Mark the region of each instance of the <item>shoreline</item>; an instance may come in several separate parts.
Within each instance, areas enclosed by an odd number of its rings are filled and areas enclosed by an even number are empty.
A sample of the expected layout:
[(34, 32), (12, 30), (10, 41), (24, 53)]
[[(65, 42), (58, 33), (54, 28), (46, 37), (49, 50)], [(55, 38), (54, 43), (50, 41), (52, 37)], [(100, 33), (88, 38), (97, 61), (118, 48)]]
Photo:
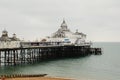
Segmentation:
[(67, 78), (57, 77), (47, 76), (47, 74), (33, 74), (35, 75), (29, 74), (15, 74), (11, 75), (0, 75), (0, 80), (75, 80), (73, 79)]
[(73, 79), (64, 78), (56, 77), (17, 77), (15, 78), (3, 78), (0, 80), (75, 80)]

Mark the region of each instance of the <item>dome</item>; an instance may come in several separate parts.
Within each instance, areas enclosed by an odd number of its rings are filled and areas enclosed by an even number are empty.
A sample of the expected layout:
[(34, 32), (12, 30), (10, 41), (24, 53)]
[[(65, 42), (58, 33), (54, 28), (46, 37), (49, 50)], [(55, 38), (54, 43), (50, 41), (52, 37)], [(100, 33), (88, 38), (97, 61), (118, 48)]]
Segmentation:
[(67, 25), (64, 19), (63, 22), (61, 25), (61, 27), (67, 27)]
[(14, 32), (13, 37), (16, 38), (16, 34)]
[(2, 36), (4, 36), (8, 37), (8, 32), (5, 30), (2, 31)]
[(3, 30), (2, 33), (9, 33), (5, 30)]

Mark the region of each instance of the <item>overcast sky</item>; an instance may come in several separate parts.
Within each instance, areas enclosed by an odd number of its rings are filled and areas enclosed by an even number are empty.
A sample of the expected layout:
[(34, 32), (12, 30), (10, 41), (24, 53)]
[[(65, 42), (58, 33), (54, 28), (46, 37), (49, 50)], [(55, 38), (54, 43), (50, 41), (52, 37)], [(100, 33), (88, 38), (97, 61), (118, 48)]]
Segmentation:
[(4, 31), (4, 27), (9, 33), (9, 36), (12, 36), (13, 33), (16, 33), (19, 38), (23, 38), (26, 40), (32, 40), (39, 39), (42, 37), (48, 36), (57, 30), (60, 26), (62, 22), (63, 18), (65, 18), (67, 24), (69, 29), (74, 32), (77, 28), (80, 32), (87, 34), (87, 39), (93, 41), (107, 41), (112, 42), (119, 41), (120, 43), (120, 0), (0, 0), (0, 36), (3, 29)]

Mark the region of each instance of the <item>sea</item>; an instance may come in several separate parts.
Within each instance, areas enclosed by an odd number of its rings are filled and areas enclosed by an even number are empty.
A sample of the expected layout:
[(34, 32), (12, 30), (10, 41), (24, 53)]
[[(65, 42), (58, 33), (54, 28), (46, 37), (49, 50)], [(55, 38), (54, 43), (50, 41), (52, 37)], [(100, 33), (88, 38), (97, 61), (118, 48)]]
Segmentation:
[(102, 55), (92, 55), (84, 57), (74, 58), (61, 59), (46, 61), (41, 62), (29, 65), (17, 66), (0, 67), (0, 75), (5, 74), (48, 74), (48, 76), (56, 77), (69, 78), (77, 80), (120, 80), (120, 42), (94, 42), (92, 46), (93, 47), (98, 47), (102, 48)]

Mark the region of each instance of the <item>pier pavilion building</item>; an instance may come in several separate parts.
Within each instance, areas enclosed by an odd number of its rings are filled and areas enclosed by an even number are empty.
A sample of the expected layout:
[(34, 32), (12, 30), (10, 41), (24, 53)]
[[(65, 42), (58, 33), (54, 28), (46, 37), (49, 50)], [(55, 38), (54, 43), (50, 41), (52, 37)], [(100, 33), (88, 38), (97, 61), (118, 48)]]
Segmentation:
[(78, 32), (78, 30), (75, 31), (77, 32), (72, 32), (68, 27), (65, 21), (64, 19), (59, 29), (50, 36), (49, 35), (46, 39), (46, 41), (51, 42), (49, 41), (56, 42), (64, 42), (64, 44), (74, 44), (81, 45), (86, 44), (86, 40), (85, 42), (86, 38), (86, 34), (82, 33), (83, 32)]
[(3, 30), (2, 33), (1, 37), (0, 38), (0, 48), (10, 48), (19, 47), (20, 45), (20, 39), (16, 37), (16, 36), (15, 32), (12, 37), (9, 37), (8, 35), (8, 31), (7, 30)]

